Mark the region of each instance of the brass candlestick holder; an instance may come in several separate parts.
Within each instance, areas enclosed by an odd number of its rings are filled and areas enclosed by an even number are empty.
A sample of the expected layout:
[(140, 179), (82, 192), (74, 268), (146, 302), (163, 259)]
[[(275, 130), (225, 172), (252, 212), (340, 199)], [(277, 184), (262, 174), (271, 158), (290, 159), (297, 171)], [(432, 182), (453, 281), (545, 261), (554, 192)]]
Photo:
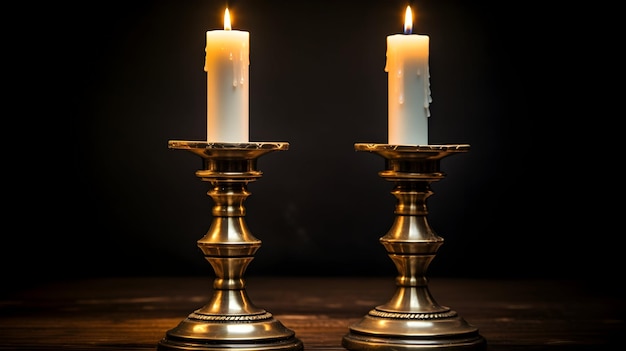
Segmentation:
[(244, 273), (262, 242), (253, 236), (247, 227), (244, 219), (246, 212), (243, 203), (250, 194), (247, 189), (247, 184), (260, 178), (262, 174), (256, 167), (258, 157), (274, 151), (288, 150), (289, 144), (284, 142), (242, 143), (212, 143), (192, 141), (169, 141), (168, 148), (187, 150), (201, 157), (203, 162), (203, 169), (197, 171), (196, 175), (203, 181), (210, 182), (212, 187), (208, 194), (215, 202), (212, 212), (213, 218), (210, 228), (204, 237), (197, 241), (198, 246), (215, 271), (216, 277), (213, 283), (214, 293), (209, 303), (203, 307), (194, 311), (177, 326), (167, 332), (164, 338), (158, 343), (157, 350), (161, 351), (184, 350), (220, 351), (303, 350), (303, 345), (292, 330), (288, 329), (270, 313), (263, 309), (255, 306), (248, 297), (245, 286)]
[(420, 146), (356, 143), (355, 150), (378, 154), (385, 159), (385, 170), (378, 173), (381, 177), (396, 184), (391, 192), (397, 199), (395, 211), (395, 220), (391, 228), (380, 240), (399, 273), (396, 279), (397, 288), (393, 297), (385, 304), (375, 307), (360, 321), (350, 326), (349, 331), (342, 339), (342, 346), (349, 350), (360, 351), (401, 350), (486, 350), (486, 340), (478, 333), (478, 329), (470, 325), (453, 310), (437, 303), (429, 291), (426, 270), (444, 241), (431, 228), (427, 220), (428, 211), (426, 204), (427, 198), (433, 194), (429, 184), (444, 178), (445, 174), (440, 171), (440, 160), (450, 155), (469, 151), (469, 145), (418, 145)]

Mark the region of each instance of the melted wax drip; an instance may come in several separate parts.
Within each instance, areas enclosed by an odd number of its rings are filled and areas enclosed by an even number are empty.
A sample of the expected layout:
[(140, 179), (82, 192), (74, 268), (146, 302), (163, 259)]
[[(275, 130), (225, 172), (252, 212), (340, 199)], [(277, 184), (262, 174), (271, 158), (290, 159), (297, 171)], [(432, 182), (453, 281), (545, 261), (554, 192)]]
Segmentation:
[[(401, 84), (397, 84), (397, 89), (399, 90), (398, 99), (399, 104), (401, 104), (401, 106), (404, 102), (404, 86)], [(399, 82), (400, 82), (403, 75), (403, 73), (402, 69), (398, 69), (397, 73), (398, 81)]]
[[(430, 86), (430, 76), (429, 71), (427, 66), (425, 77), (425, 79), (423, 79), (425, 96), (424, 97), (424, 107), (426, 111), (426, 117), (430, 117), (430, 113), (429, 106), (432, 101)], [(396, 85), (395, 87), (398, 91), (398, 103), (402, 105), (405, 101), (404, 92), (404, 87), (401, 83)], [(398, 79), (398, 82), (400, 82), (403, 75), (403, 71), (400, 67), (396, 72), (396, 75)], [(384, 70), (385, 72), (389, 72), (389, 60), (387, 60)], [(422, 75), (420, 68), (418, 68), (416, 74), (418, 77)]]
[[(430, 87), (430, 76), (429, 71), (427, 66), (425, 74), (425, 78), (423, 79), (425, 96), (424, 102), (424, 106), (426, 113), (426, 117), (430, 117), (430, 113), (429, 106), (431, 102), (432, 104), (432, 99)], [(418, 68), (417, 73), (418, 76), (422, 75), (422, 71)]]
[(235, 88), (239, 85), (244, 85), (245, 81), (246, 66), (248, 63), (243, 61), (245, 61), (244, 53), (246, 44), (242, 42), (242, 47), (239, 51), (239, 56), (238, 61), (234, 59), (233, 51), (229, 53), (229, 59), (232, 63), (233, 73), (233, 83), (232, 83)]

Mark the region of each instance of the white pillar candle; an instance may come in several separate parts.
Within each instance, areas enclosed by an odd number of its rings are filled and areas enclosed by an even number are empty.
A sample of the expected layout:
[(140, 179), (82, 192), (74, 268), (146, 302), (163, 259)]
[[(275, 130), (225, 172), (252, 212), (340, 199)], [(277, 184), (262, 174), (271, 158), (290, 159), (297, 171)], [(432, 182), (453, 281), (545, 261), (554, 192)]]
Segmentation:
[(249, 31), (232, 30), (229, 12), (226, 8), (224, 18), (224, 30), (214, 30), (206, 32), (206, 53), (204, 69), (207, 73), (207, 142), (249, 142)]
[(388, 72), (388, 143), (394, 145), (428, 145), (428, 118), (430, 114), (429, 106), (432, 101), (430, 89), (430, 78), (428, 61), (429, 51), (429, 36), (412, 34), (412, 10), (407, 6), (405, 17), (404, 33), (387, 36), (387, 46), (385, 71)]

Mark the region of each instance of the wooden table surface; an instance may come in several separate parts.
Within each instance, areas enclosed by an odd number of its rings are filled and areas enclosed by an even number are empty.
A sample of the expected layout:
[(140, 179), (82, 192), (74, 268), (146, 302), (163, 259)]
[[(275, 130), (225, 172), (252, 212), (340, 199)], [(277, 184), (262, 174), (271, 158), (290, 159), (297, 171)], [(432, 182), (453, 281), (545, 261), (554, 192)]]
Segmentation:
[[(2, 292), (0, 303), (0, 350), (155, 350), (159, 340), (190, 313), (208, 303), (212, 293), (212, 277), (171, 278), (167, 277), (140, 277), (136, 278), (105, 278), (49, 283), (33, 288)], [(597, 281), (505, 280), (430, 278), (429, 288), (436, 301), (455, 310), (468, 322), (478, 328), (491, 351), (518, 350), (621, 350), (626, 332), (624, 289)], [(340, 341), (352, 323), (356, 323), (371, 309), (388, 301), (395, 290), (394, 277), (298, 277), (254, 277), (246, 277), (248, 295), (254, 304), (270, 312), (287, 327), (294, 330), (306, 350), (344, 350)]]

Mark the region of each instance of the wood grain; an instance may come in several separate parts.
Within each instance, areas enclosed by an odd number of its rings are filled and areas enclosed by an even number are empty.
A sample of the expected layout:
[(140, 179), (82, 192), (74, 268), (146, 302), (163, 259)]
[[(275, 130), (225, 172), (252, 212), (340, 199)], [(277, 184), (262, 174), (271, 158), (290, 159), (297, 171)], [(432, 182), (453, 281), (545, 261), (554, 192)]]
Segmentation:
[[(0, 350), (154, 350), (159, 340), (191, 312), (207, 303), (212, 293), (212, 277), (139, 277), (135, 278), (106, 278), (52, 283), (4, 294), (0, 303)], [(479, 328), (480, 334), (487, 339), (488, 350), (615, 350), (622, 342), (626, 332), (624, 290), (615, 286), (594, 286), (587, 282), (536, 280), (439, 279), (430, 280), (429, 289), (439, 304), (451, 307), (471, 324)], [(293, 330), (308, 350), (342, 350), (341, 339), (352, 323), (356, 323), (372, 308), (387, 301), (395, 290), (394, 277), (247, 277), (247, 291), (252, 303), (269, 311), (286, 326)]]

